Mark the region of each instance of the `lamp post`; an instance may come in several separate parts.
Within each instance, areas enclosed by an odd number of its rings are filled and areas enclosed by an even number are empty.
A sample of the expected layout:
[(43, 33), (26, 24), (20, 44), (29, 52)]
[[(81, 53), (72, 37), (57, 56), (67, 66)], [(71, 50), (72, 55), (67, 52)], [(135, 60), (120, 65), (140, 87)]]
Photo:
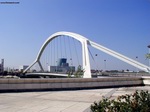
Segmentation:
[(106, 72), (106, 60), (104, 60), (104, 66)]
[[(99, 70), (98, 69), (98, 63), (97, 65), (98, 61), (97, 58), (98, 54), (95, 54), (96, 60), (95, 62), (96, 66), (96, 75)], [(97, 62), (96, 63), (96, 61), (97, 61)]]
[[(136, 74), (138, 74), (138, 68), (136, 66)], [(136, 56), (136, 61), (138, 61), (138, 56)]]
[(46, 63), (47, 71), (48, 73), (49, 68), (48, 67), (48, 63)]
[(57, 71), (58, 67), (57, 69), (58, 65), (56, 60), (56, 68), (55, 72), (57, 73), (58, 69)]
[(148, 52), (147, 57), (149, 61), (149, 68), (150, 66), (150, 45), (146, 46), (148, 47)]

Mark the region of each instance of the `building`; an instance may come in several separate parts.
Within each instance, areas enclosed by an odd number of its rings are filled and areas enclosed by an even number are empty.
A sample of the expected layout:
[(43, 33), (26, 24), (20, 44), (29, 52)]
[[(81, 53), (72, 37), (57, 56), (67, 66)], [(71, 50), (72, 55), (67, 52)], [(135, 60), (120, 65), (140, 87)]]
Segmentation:
[(19, 67), (19, 72), (23, 72), (28, 66), (29, 65), (23, 65)]
[(4, 72), (4, 59), (2, 59), (0, 65), (0, 72)]
[(67, 59), (65, 58), (60, 58), (58, 61), (57, 66), (48, 66), (48, 71), (52, 73), (57, 73), (55, 72), (59, 73), (57, 72), (62, 73), (66, 73), (70, 71), (73, 72), (75, 72), (75, 66), (69, 66), (69, 63), (67, 63)]

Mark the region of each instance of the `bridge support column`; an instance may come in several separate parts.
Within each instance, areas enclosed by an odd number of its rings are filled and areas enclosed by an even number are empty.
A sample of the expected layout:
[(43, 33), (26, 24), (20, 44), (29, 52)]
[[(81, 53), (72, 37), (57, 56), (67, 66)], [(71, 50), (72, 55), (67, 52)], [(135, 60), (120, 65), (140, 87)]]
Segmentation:
[(44, 72), (44, 70), (40, 61), (37, 61), (42, 72)]
[(40, 61), (34, 61), (28, 68), (23, 71), (23, 73), (25, 73), (33, 66), (37, 63), (38, 63), (41, 70), (43, 73), (44, 70)]
[(34, 64), (38, 61), (34, 61), (31, 65), (24, 70), (23, 73), (25, 73), (34, 65), (36, 65)]
[(91, 70), (89, 57), (88, 46), (87, 41), (88, 43), (88, 40), (84, 40), (81, 44), (82, 44), (82, 50), (83, 64), (83, 69), (84, 73), (83, 78), (91, 78)]

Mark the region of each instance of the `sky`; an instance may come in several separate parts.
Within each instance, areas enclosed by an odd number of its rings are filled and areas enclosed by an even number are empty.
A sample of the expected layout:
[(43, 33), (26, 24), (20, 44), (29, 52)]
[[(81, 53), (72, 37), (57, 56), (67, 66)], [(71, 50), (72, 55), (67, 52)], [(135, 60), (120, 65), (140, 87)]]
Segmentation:
[[(149, 52), (147, 47), (150, 43), (150, 0), (7, 0), (8, 2), (10, 1), (19, 2), (19, 4), (0, 4), (0, 59), (5, 58), (5, 67), (10, 67), (17, 68), (21, 65), (30, 65), (35, 59), (40, 48), (47, 38), (54, 33), (60, 31), (65, 31), (74, 32), (79, 34), (97, 43), (113, 50), (131, 58), (134, 59), (138, 56), (138, 61), (144, 64), (148, 65), (148, 60), (145, 59), (145, 54)], [(106, 59), (107, 61), (107, 69), (124, 69), (128, 68), (134, 69), (130, 66), (122, 63), (114, 58), (96, 50), (92, 48), (93, 54), (98, 54), (96, 59), (99, 65), (103, 68), (102, 61)], [(0, 0), (0, 2), (7, 2), (4, 0)], [(98, 60), (102, 60), (99, 63)]]

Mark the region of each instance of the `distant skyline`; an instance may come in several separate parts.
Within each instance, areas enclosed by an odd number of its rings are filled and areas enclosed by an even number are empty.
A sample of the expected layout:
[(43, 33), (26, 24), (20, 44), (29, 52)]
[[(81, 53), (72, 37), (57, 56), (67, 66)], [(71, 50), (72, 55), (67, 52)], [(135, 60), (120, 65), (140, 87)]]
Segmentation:
[[(104, 46), (122, 54), (138, 61), (148, 66), (148, 60), (146, 60), (145, 55), (148, 51), (147, 45), (150, 45), (150, 0), (43, 0), (17, 0), (14, 2), (19, 2), (19, 4), (0, 4), (0, 59), (5, 58), (5, 67), (17, 68), (21, 65), (30, 65), (35, 59), (40, 48), (47, 38), (54, 33), (60, 31), (65, 31), (74, 32), (84, 36), (89, 39)], [(133, 67), (123, 63), (115, 58), (98, 51), (92, 48), (93, 54), (99, 54), (96, 58), (98, 63), (99, 69), (104, 68), (104, 60), (108, 60), (106, 64), (107, 69), (126, 69), (137, 70)], [(1, 3), (5, 0), (0, 0)]]

